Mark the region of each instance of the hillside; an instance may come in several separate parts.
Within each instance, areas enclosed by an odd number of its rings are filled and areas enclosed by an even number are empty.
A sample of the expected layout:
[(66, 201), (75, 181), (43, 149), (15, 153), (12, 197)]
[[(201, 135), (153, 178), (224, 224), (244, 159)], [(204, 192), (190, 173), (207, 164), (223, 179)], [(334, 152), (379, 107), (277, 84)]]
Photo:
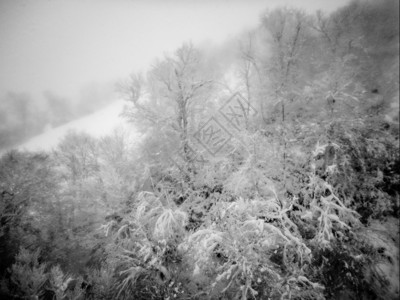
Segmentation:
[[(58, 127), (49, 129), (45, 132), (32, 138), (16, 148), (21, 150), (32, 151), (37, 151), (41, 150), (48, 151), (56, 147), (69, 131), (82, 132), (90, 134), (91, 136), (98, 137), (109, 135), (115, 129), (119, 127), (124, 127), (128, 126), (124, 121), (120, 115), (122, 112), (124, 106), (124, 102), (122, 100), (118, 100), (102, 109), (91, 114)], [(131, 131), (134, 131), (133, 127)]]
[(399, 93), (399, 2), (395, 0), (353, 1), (329, 14), (318, 12), (311, 14), (295, 8), (283, 7), (261, 12), (258, 26), (213, 49), (187, 42), (154, 62), (145, 73), (134, 72), (118, 85), (118, 92), (126, 104), (121, 114), (127, 123), (112, 130), (117, 124), (123, 101), (118, 101), (101, 111), (50, 131), (3, 155), (0, 160), (0, 299), (111, 300), (259, 300), (392, 300), (399, 299), (400, 184), (399, 107), (395, 100)]

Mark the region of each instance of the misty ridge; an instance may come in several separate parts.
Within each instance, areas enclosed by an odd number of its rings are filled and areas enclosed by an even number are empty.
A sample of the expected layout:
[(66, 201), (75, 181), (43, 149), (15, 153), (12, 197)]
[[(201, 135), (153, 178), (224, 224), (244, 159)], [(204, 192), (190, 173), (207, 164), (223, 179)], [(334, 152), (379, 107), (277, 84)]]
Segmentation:
[[(93, 79), (92, 83), (77, 85), (75, 94), (61, 92), (54, 86), (37, 92), (26, 87), (5, 92), (0, 99), (0, 246), (0, 298), (49, 300), (174, 299), (222, 300), (277, 299), (398, 299), (400, 295), (399, 245), (400, 241), (399, 63), (399, 2), (395, 0), (353, 0), (324, 12), (271, 4), (259, 11), (256, 23), (217, 42), (187, 38), (172, 49), (173, 41), (145, 67), (134, 65), (129, 75), (108, 65), (109, 80)], [(174, 7), (187, 22), (193, 15), (184, 15), (189, 10), (222, 10), (222, 4), (172, 1), (166, 4), (150, 1), (147, 5), (133, 2), (137, 10), (150, 7), (161, 21), (169, 20), (161, 8), (157, 13), (156, 4)], [(150, 27), (135, 40), (138, 45), (151, 35), (155, 27)], [(27, 145), (38, 136), (43, 150), (31, 150)], [(87, 130), (91, 122), (105, 132), (96, 136)], [(117, 9), (112, 5), (101, 1), (103, 11)], [(105, 17), (104, 34), (112, 35)], [(56, 144), (46, 145), (46, 138), (58, 139)], [(71, 131), (64, 130), (73, 125), (82, 127)], [(114, 118), (117, 110), (123, 127)], [(233, 0), (239, 11), (245, 7)]]
[(92, 113), (108, 104), (110, 104), (115, 97), (114, 92), (115, 88), (113, 83), (105, 84), (97, 83), (99, 84), (92, 83), (81, 89), (78, 101), (74, 101), (49, 90), (43, 92), (40, 100), (26, 92), (9, 92), (3, 96), (0, 102), (0, 116), (1, 120), (0, 131), (0, 150), (9, 149), (17, 146), (27, 139), (51, 129), (57, 127), (86, 115)]

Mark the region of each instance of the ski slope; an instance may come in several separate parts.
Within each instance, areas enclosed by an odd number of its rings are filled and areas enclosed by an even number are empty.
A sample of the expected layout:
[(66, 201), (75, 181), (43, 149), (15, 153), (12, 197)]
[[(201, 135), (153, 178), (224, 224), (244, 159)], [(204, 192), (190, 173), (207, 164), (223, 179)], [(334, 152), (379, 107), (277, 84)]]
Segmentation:
[(123, 100), (118, 100), (106, 107), (89, 115), (52, 129), (32, 138), (18, 147), (19, 150), (34, 151), (49, 151), (56, 147), (66, 134), (71, 131), (87, 133), (95, 137), (101, 137), (112, 133), (116, 129), (123, 129), (126, 131), (132, 131), (132, 134), (135, 135), (135, 131), (130, 124), (127, 123), (120, 115), (122, 111), (124, 104)]

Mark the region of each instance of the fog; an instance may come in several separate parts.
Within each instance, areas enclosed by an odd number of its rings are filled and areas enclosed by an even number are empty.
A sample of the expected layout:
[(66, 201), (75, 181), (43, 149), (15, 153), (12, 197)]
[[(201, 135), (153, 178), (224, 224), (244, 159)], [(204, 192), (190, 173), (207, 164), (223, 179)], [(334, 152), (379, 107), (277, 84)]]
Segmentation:
[[(0, 95), (0, 117), (17, 119), (28, 115), (26, 111), (21, 115), (11, 113), (10, 105), (4, 103), (17, 100), (29, 104), (38, 115), (48, 108), (44, 103), (59, 107), (59, 115), (67, 112), (66, 107), (73, 103), (81, 103), (77, 111), (68, 111), (66, 118), (54, 117), (58, 120), (52, 126), (94, 111), (117, 97), (114, 93), (114, 83), (128, 76), (131, 72), (144, 71), (154, 59), (174, 50), (184, 42), (189, 40), (198, 45), (218, 45), (248, 29), (257, 26), (261, 14), (265, 9), (283, 5), (299, 7), (307, 11), (324, 10), (329, 12), (348, 2), (347, 0), (334, 1), (318, 0), (294, 1), (262, 0), (242, 1), (227, 0), (207, 1), (176, 0), (166, 1), (76, 1), (42, 0), (33, 1), (21, 0), (1, 0), (0, 5)], [(41, 127), (31, 132), (42, 132)], [(14, 132), (10, 128), (9, 135)]]
[[(189, 39), (196, 43), (206, 42), (219, 43), (245, 29), (257, 25), (260, 13), (267, 7), (288, 4), (296, 4), (297, 1), (75, 1), (0, 1), (0, 96), (9, 91), (27, 92), (38, 96), (45, 90), (51, 90), (64, 96), (77, 96), (78, 91), (83, 85), (93, 82), (108, 82), (125, 76), (132, 71), (145, 68), (156, 56), (160, 56), (165, 51), (171, 51)], [(305, 9), (322, 9), (331, 10), (348, 1), (308, 1), (300, 2)]]

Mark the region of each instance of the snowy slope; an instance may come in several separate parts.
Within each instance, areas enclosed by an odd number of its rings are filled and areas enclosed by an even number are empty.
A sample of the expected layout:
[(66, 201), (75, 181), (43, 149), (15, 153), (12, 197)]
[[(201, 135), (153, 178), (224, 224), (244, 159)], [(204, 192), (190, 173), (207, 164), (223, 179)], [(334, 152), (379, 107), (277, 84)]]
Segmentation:
[[(69, 131), (85, 132), (95, 137), (100, 137), (112, 133), (113, 130), (117, 128), (126, 128), (131, 126), (119, 116), (122, 111), (124, 104), (123, 100), (119, 100), (96, 112), (82, 118), (75, 120), (63, 125), (49, 130), (39, 135), (32, 138), (17, 148), (23, 150), (34, 151), (45, 150), (45, 151), (53, 149)], [(134, 132), (133, 128), (129, 128), (132, 132)]]

